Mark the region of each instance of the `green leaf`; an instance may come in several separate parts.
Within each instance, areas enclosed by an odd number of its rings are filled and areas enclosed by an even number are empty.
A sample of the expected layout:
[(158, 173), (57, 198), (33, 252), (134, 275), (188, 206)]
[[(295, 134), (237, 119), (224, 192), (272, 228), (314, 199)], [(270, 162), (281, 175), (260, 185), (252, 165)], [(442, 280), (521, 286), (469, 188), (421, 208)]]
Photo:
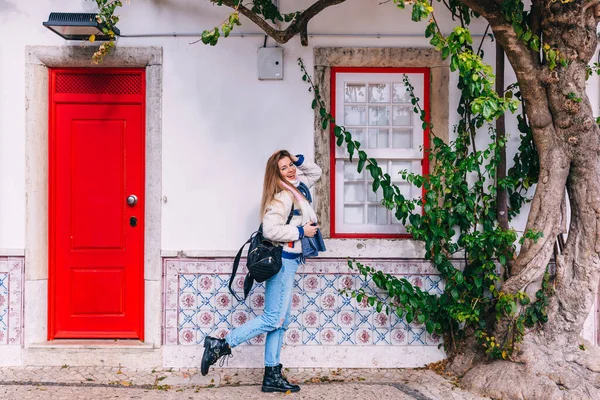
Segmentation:
[(435, 328), (435, 324), (430, 320), (427, 320), (426, 325), (426, 329), (429, 334), (433, 333)]
[(450, 51), (449, 47), (444, 47), (441, 52), (442, 58), (442, 59), (446, 59), (449, 56), (450, 52)]

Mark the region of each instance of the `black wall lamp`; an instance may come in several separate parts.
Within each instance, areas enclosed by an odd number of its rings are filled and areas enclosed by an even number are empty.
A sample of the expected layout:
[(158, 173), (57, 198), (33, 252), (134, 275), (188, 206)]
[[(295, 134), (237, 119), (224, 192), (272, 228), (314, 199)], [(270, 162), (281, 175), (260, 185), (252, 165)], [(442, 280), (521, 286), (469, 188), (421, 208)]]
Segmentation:
[[(97, 22), (96, 18), (97, 14), (93, 13), (62, 13), (54, 12), (50, 14), (48, 21), (42, 23), (43, 25), (60, 36), (67, 40), (88, 40), (91, 35), (95, 35), (95, 40), (105, 41), (110, 39), (108, 35), (104, 34), (102, 30), (106, 25)], [(117, 36), (121, 33), (115, 26), (113, 30)]]

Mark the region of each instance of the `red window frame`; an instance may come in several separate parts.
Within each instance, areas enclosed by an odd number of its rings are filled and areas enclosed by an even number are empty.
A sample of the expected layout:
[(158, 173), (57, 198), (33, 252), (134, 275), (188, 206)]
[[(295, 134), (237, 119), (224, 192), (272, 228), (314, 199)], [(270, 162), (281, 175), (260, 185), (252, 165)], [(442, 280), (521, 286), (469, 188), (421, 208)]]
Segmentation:
[[(423, 106), (426, 113), (425, 121), (430, 122), (430, 69), (423, 67), (413, 67), (409, 68), (401, 67), (331, 67), (331, 74), (330, 96), (331, 108), (331, 114), (335, 119), (336, 105), (336, 75), (339, 73), (363, 73), (367, 74), (386, 73), (416, 73), (424, 75), (424, 83)], [(336, 140), (334, 130), (335, 124), (330, 124), (330, 179), (331, 183), (330, 188), (330, 238), (347, 238), (362, 239), (375, 238), (379, 239), (392, 238), (412, 238), (412, 235), (407, 233), (402, 234), (376, 233), (345, 233), (336, 232), (336, 175), (335, 171), (336, 157), (335, 158)], [(430, 148), (429, 125), (424, 131), (423, 145), (424, 149), (422, 164), (422, 174), (426, 176), (429, 172), (429, 157), (427, 152)], [(424, 200), (425, 197), (425, 189), (423, 186), (421, 195)]]

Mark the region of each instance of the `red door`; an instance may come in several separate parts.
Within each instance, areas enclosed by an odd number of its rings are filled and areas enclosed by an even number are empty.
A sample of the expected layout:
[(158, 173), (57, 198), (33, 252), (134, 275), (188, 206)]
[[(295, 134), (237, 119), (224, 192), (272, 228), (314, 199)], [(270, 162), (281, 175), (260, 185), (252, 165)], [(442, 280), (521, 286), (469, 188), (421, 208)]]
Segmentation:
[(50, 75), (49, 224), (49, 297), (49, 338), (143, 338), (144, 164), (144, 150), (145, 76), (143, 70), (101, 69), (55, 69), (50, 71)]

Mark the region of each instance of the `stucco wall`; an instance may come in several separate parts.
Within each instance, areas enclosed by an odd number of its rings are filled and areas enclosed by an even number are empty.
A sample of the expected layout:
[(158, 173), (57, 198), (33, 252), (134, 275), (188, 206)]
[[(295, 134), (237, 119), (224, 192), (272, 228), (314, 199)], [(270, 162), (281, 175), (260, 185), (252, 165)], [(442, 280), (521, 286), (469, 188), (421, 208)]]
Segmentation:
[[(420, 36), (424, 26), (410, 22), (408, 13), (396, 10), (392, 3), (380, 5), (378, 0), (351, 0), (336, 8), (326, 11), (309, 24), (309, 33), (346, 32), (401, 34), (405, 36), (389, 38), (359, 37), (311, 37), (309, 47), (301, 47), (297, 38), (285, 45), (284, 76), (283, 81), (257, 81), (256, 49), (264, 44), (264, 37), (233, 37), (222, 40), (216, 48), (192, 43), (193, 38), (119, 38), (118, 46), (162, 46), (164, 50), (163, 118), (163, 197), (162, 250), (169, 251), (225, 252), (230, 255), (256, 225), (263, 170), (265, 158), (278, 148), (286, 148), (309, 155), (313, 153), (313, 113), (310, 107), (311, 96), (302, 80), (296, 59), (301, 56), (312, 71), (314, 47), (426, 47), (428, 42)], [(15, 0), (6, 0), (1, 3), (0, 21), (5, 32), (11, 32), (12, 39), (4, 42), (0, 60), (0, 217), (0, 247), (5, 254), (22, 255), (24, 246), (25, 206), (24, 174), (25, 160), (24, 134), (25, 130), (24, 69), (25, 45), (65, 45), (69, 44), (42, 26), (51, 11), (94, 11), (93, 2), (81, 0), (19, 2)], [(201, 1), (181, 0), (174, 2), (154, 0), (126, 5), (122, 8), (120, 26), (122, 34), (200, 31), (222, 21), (224, 10)], [(456, 76), (450, 75), (449, 128), (456, 123)], [(593, 77), (589, 82), (589, 93), (596, 110), (598, 102), (598, 80)], [(513, 133), (509, 147), (514, 150), (517, 139), (514, 118), (508, 117), (508, 131)], [(310, 1), (280, 1), (283, 11)], [(493, 64), (493, 45), (488, 42), (484, 45), (487, 60)], [(238, 31), (257, 32), (248, 22)], [(484, 31), (481, 25), (473, 30)], [(267, 46), (275, 44), (268, 39)]]

